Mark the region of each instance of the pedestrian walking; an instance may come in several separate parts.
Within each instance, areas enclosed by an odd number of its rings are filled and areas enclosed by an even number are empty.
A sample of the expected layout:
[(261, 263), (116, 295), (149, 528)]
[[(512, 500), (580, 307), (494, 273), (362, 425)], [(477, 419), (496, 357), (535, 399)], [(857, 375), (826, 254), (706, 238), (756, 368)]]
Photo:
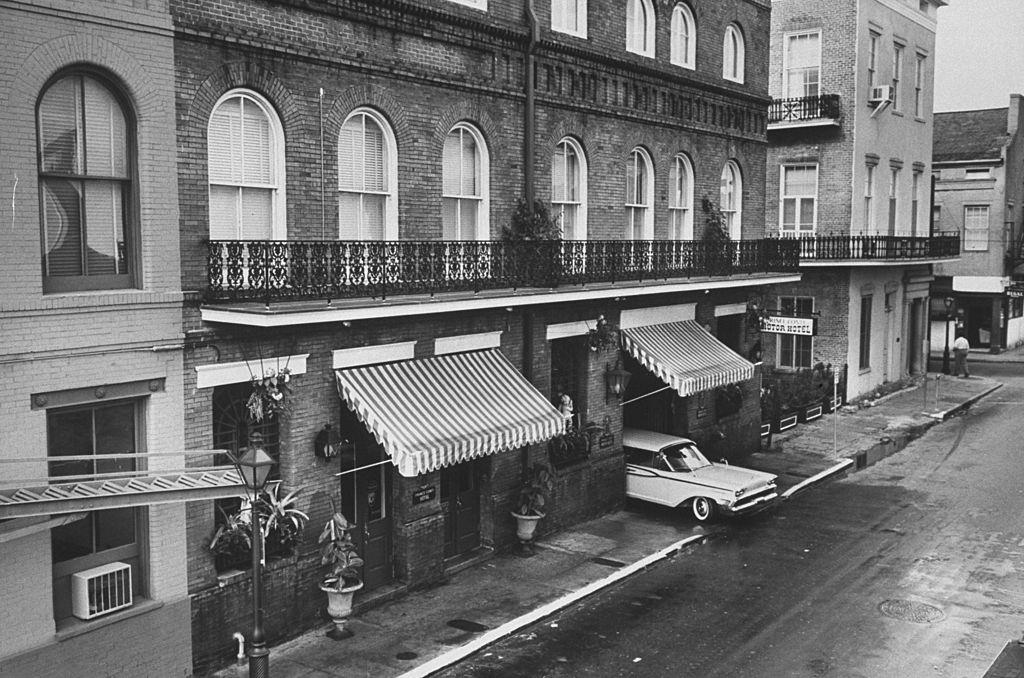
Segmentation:
[(967, 358), (970, 347), (969, 343), (965, 336), (961, 333), (957, 337), (954, 342), (953, 346), (955, 354), (955, 365), (954, 374), (959, 376), (962, 369), (964, 379), (970, 376), (967, 362)]

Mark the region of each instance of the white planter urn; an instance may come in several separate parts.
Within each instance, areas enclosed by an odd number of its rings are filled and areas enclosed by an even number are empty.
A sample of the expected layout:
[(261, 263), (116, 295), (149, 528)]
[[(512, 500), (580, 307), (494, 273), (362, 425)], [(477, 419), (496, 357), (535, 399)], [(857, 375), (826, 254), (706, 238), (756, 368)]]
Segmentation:
[(536, 530), (537, 524), (544, 516), (542, 515), (522, 515), (511, 511), (511, 515), (517, 519), (517, 538), (524, 544), (528, 544), (532, 541)]
[(336, 627), (328, 632), (328, 636), (335, 640), (339, 640), (349, 637), (354, 634), (346, 627), (347, 620), (351, 614), (354, 593), (363, 587), (363, 582), (354, 585), (337, 589), (333, 583), (324, 582), (319, 586), (327, 595), (328, 600), (327, 611)]

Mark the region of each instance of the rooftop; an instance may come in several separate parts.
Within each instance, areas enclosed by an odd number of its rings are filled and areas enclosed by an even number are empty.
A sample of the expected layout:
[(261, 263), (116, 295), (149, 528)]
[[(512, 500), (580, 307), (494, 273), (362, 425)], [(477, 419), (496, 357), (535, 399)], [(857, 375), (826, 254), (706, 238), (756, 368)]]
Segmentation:
[(1008, 139), (1007, 130), (1008, 107), (1001, 108), (937, 113), (934, 117), (933, 162), (949, 162), (996, 158), (1001, 157), (1001, 149)]

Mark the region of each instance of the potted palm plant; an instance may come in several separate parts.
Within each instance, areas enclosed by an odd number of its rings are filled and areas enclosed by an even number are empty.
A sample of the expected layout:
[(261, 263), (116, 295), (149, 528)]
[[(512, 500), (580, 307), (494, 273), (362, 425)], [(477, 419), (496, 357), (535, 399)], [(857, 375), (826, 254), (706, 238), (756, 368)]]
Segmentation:
[(519, 492), (512, 515), (517, 520), (517, 537), (520, 541), (521, 551), (524, 555), (532, 555), (532, 544), (537, 524), (547, 514), (543, 511), (547, 501), (547, 496), (553, 487), (551, 472), (546, 465), (538, 464), (526, 469), (523, 484)]
[(358, 553), (350, 532), (354, 527), (340, 511), (335, 510), (319, 535), (318, 542), (321, 546), (321, 562), (327, 571), (320, 584), (320, 589), (327, 594), (328, 602), (327, 611), (336, 627), (327, 633), (332, 639), (339, 640), (352, 636), (352, 632), (346, 628), (346, 622), (351, 613), (353, 596), (363, 585), (359, 570), (365, 563)]

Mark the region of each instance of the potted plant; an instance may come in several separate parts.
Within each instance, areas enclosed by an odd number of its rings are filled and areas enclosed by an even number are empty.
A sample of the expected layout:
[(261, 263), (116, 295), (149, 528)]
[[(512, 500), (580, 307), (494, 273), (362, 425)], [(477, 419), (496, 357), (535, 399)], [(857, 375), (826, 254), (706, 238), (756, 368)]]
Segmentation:
[(551, 473), (547, 466), (539, 463), (526, 469), (523, 484), (519, 492), (512, 515), (517, 520), (517, 536), (520, 541), (521, 551), (524, 555), (532, 555), (532, 543), (538, 522), (546, 515), (544, 510), (547, 500), (547, 496), (553, 487), (553, 483)]
[(218, 505), (217, 509), (221, 514), (223, 521), (217, 528), (208, 546), (215, 559), (216, 568), (220, 573), (230, 569), (242, 569), (248, 566), (251, 560), (252, 543), (251, 538), (251, 519), (248, 511), (228, 514)]
[[(259, 513), (266, 555), (273, 556), (290, 555), (293, 551), (308, 517), (304, 512), (295, 507), (298, 491), (293, 491), (284, 496), (280, 496), (280, 481), (268, 486), (265, 493), (256, 500), (256, 509)], [(243, 569), (250, 565), (252, 544), (252, 503), (244, 498), (237, 512), (229, 514), (219, 507), (223, 520), (211, 539), (209, 547), (215, 558), (218, 572), (234, 568)]]
[(353, 596), (363, 585), (359, 570), (363, 566), (364, 562), (357, 552), (351, 533), (353, 526), (340, 511), (335, 510), (319, 535), (318, 542), (321, 546), (321, 563), (327, 570), (320, 584), (320, 589), (327, 594), (328, 600), (327, 612), (336, 626), (327, 635), (333, 639), (340, 640), (351, 636), (352, 632), (346, 628), (346, 622), (351, 613)]

